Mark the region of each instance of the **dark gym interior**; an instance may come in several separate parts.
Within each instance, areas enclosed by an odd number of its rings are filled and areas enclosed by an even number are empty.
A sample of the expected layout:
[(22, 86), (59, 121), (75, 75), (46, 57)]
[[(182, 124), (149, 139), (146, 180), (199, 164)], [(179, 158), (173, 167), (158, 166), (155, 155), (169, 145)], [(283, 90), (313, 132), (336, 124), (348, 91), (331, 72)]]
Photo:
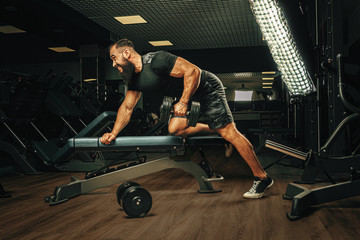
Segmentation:
[[(0, 5), (0, 239), (315, 239), (358, 239), (360, 235), (360, 34), (360, 0), (150, 0), (1, 0)], [(119, 134), (113, 145), (102, 145), (99, 138), (113, 127), (117, 112), (128, 90), (128, 84), (113, 66), (108, 47), (122, 38), (131, 39), (138, 54), (166, 51), (187, 60), (202, 69), (212, 72), (221, 80), (236, 127), (251, 143), (263, 168), (276, 181), (261, 199), (246, 199), (242, 196), (253, 184), (253, 173), (235, 148), (230, 156), (224, 156), (229, 144), (219, 135), (182, 137), (169, 136), (164, 96), (157, 93), (144, 93), (136, 105), (129, 123)], [(207, 119), (195, 112), (195, 103), (188, 121), (207, 123)]]

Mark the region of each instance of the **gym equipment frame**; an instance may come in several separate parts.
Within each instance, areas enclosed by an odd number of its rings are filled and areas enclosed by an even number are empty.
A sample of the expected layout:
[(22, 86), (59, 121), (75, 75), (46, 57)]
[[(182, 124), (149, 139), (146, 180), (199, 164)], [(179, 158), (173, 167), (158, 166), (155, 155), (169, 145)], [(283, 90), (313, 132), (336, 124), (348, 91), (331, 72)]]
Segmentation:
[(217, 174), (214, 174), (210, 165), (204, 157), (202, 164), (206, 161), (205, 168), (190, 160), (178, 158), (176, 155), (184, 155), (186, 146), (200, 147), (206, 145), (221, 145), (225, 144), (225, 140), (217, 136), (190, 137), (185, 141), (179, 136), (131, 136), (129, 137), (119, 137), (109, 145), (102, 144), (99, 138), (75, 138), (69, 139), (69, 145), (76, 151), (101, 151), (148, 152), (153, 152), (170, 153), (170, 156), (147, 162), (141, 160), (134, 162), (123, 168), (97, 176), (92, 177), (88, 179), (81, 180), (75, 177), (71, 177), (71, 182), (65, 185), (59, 186), (55, 188), (54, 194), (45, 197), (45, 201), (52, 205), (62, 203), (74, 197), (87, 192), (117, 183), (122, 182), (149, 174), (172, 168), (181, 169), (193, 175), (199, 184), (199, 193), (215, 193), (222, 190), (215, 190), (211, 183), (215, 181), (221, 181), (225, 178)]
[(342, 82), (343, 68), (342, 54), (337, 54), (337, 65), (339, 85), (339, 96), (344, 106), (353, 113), (348, 116), (341, 121), (321, 148), (318, 154), (312, 153), (312, 151), (307, 153), (270, 141), (266, 140), (266, 146), (273, 149), (295, 157), (305, 161), (305, 166), (320, 169), (326, 172), (331, 172), (344, 173), (349, 172), (351, 177), (350, 181), (340, 183), (314, 189), (307, 189), (307, 188), (294, 183), (289, 183), (284, 195), (284, 199), (292, 200), (291, 212), (287, 212), (287, 217), (291, 220), (297, 220), (307, 215), (310, 211), (310, 207), (316, 205), (329, 202), (360, 195), (360, 176), (358, 172), (360, 168), (360, 154), (355, 154), (358, 149), (348, 156), (338, 156), (334, 157), (329, 155), (330, 150), (329, 149), (346, 126), (351, 122), (360, 118), (360, 108), (353, 105), (344, 98), (344, 83)]

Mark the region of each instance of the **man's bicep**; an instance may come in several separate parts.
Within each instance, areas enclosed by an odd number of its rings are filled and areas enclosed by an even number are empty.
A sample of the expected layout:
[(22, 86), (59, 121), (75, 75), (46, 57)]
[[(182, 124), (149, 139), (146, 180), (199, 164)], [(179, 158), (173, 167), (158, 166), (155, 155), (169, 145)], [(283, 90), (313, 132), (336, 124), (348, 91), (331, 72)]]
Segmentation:
[(180, 78), (185, 76), (186, 75), (192, 75), (194, 72), (195, 71), (199, 69), (197, 66), (184, 59), (180, 57), (178, 57), (170, 74), (170, 76)]

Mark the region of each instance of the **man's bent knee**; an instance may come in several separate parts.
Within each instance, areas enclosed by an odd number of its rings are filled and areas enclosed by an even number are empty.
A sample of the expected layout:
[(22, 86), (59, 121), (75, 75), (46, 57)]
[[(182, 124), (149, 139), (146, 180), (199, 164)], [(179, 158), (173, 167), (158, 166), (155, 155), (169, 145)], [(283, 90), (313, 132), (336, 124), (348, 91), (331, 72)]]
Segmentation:
[(181, 135), (183, 131), (187, 128), (186, 119), (178, 118), (172, 118), (170, 121), (168, 128), (168, 133), (171, 135)]
[(174, 136), (180, 135), (181, 129), (180, 129), (175, 126), (173, 126), (169, 125), (168, 128), (168, 133), (171, 135), (176, 135)]
[(228, 141), (233, 138), (238, 134), (240, 133), (236, 128), (234, 123), (230, 123), (225, 126), (221, 128), (216, 129), (216, 132), (221, 135), (224, 139)]

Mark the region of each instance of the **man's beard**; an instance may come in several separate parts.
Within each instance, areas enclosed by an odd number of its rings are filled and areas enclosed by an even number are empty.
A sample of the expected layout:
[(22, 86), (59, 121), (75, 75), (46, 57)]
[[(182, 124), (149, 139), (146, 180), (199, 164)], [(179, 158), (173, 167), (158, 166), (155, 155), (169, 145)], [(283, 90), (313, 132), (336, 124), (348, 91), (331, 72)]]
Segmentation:
[(135, 67), (133, 63), (132, 63), (126, 59), (126, 64), (122, 65), (119, 66), (122, 68), (123, 72), (121, 73), (120, 74), (127, 83), (130, 83), (134, 72)]

